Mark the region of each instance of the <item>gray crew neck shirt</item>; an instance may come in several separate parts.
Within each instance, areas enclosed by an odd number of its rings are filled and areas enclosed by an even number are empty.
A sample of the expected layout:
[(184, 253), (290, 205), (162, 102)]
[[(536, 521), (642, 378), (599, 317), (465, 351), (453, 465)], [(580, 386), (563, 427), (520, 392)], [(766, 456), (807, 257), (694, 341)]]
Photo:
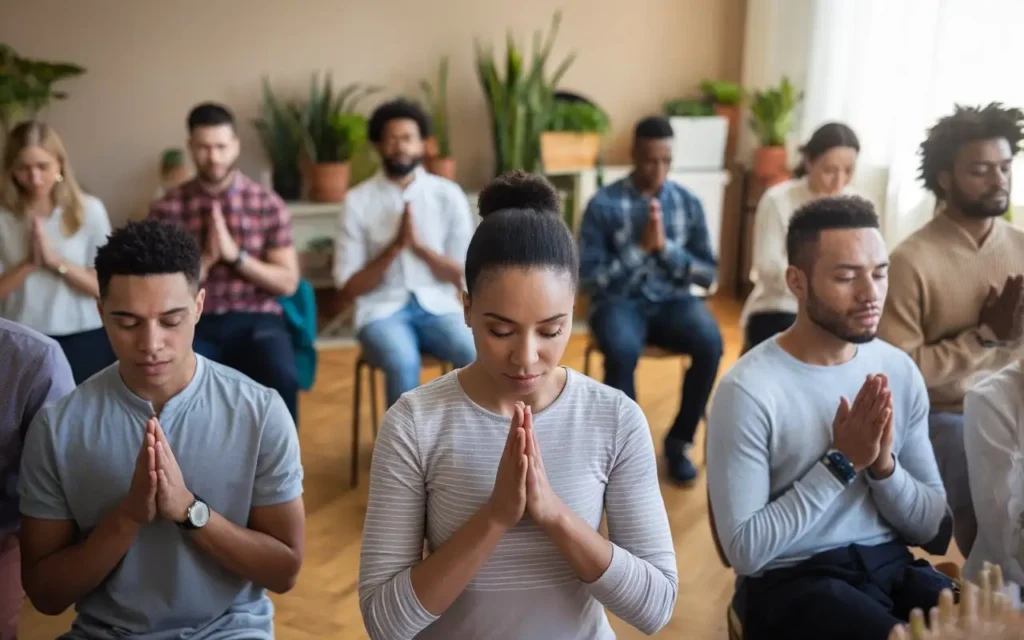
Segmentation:
[[(159, 419), (189, 489), (217, 512), (240, 527), (247, 526), (251, 508), (285, 503), (301, 496), (303, 475), (295, 426), (280, 396), (240, 373), (196, 355), (198, 367), (190, 384), (164, 406)], [(102, 584), (76, 604), (77, 616), (72, 629), (64, 639), (130, 637), (148, 640), (194, 639), (215, 640), (272, 640), (274, 608), (263, 588), (231, 573), (192, 542), (177, 525), (159, 517), (153, 523), (143, 526), (130, 550)], [(73, 520), (85, 536), (127, 495), (148, 418), (153, 415), (153, 407), (126, 388), (115, 363), (78, 387), (73, 393), (41, 410), (30, 428), (22, 457), (20, 491), (22, 515), (35, 518)]]

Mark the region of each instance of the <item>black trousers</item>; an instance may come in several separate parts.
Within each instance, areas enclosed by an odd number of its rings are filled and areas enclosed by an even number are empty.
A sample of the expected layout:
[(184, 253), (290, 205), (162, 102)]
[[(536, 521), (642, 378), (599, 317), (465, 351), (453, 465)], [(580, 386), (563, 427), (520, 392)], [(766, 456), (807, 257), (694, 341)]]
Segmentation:
[(954, 587), (954, 583), (923, 560), (916, 560), (902, 543), (893, 542), (871, 547), (854, 545), (823, 552), (793, 567), (769, 571), (760, 576), (741, 580), (733, 605), (743, 621), (744, 637), (748, 640), (785, 638), (791, 640), (829, 638), (835, 640), (886, 640), (894, 626), (907, 621), (912, 608), (920, 608), (926, 612), (936, 604), (941, 590)]
[(796, 314), (777, 312), (752, 314), (748, 319), (745, 334), (745, 350), (751, 349), (764, 341), (789, 328), (796, 320)]
[(295, 355), (284, 319), (280, 315), (268, 313), (229, 312), (222, 314), (202, 316), (196, 328), (194, 346), (196, 352), (214, 361), (237, 370), (263, 385), (278, 391), (297, 425), (298, 382)]

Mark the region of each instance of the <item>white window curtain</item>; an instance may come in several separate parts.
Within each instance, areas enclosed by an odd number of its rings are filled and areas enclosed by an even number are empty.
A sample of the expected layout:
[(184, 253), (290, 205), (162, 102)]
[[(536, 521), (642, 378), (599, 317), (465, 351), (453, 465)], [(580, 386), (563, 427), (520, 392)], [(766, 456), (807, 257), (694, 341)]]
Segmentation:
[[(805, 20), (794, 22), (807, 31), (803, 34), (792, 31), (793, 22), (781, 26), (788, 38), (806, 37), (805, 66), (774, 70), (789, 75), (806, 91), (794, 136), (802, 142), (821, 124), (835, 120), (846, 122), (858, 133), (862, 147), (856, 185), (879, 206), (888, 242), (892, 247), (933, 215), (935, 200), (922, 189), (918, 176), (918, 148), (928, 129), (937, 119), (952, 112), (955, 104), (982, 105), (995, 101), (1024, 108), (1024, 82), (1013, 71), (1024, 57), (1024, 0), (795, 0), (805, 13)], [(1015, 188), (1012, 196), (1015, 206), (1024, 205), (1024, 188)], [(748, 41), (754, 24), (748, 20)], [(772, 0), (752, 0), (753, 6)], [(764, 78), (766, 83), (778, 82), (778, 78)]]

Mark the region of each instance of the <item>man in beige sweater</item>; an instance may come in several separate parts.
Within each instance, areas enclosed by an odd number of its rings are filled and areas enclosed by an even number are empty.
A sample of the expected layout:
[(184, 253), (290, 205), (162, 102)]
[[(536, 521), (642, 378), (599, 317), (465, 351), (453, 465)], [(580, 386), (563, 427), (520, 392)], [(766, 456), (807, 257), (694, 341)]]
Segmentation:
[(878, 335), (914, 358), (927, 384), (931, 401), (930, 434), (954, 519), (957, 544), (965, 557), (969, 552), (977, 530), (969, 488), (963, 438), (963, 400), (966, 390), (981, 378), (1024, 355), (1022, 308), (1024, 294), (1024, 232), (1001, 218), (1010, 206), (1011, 164), (1024, 138), (1024, 112), (994, 104), (984, 107), (957, 107), (954, 114), (940, 119), (921, 146), (921, 177), (940, 202), (939, 214), (897, 247), (891, 256), (890, 287)]

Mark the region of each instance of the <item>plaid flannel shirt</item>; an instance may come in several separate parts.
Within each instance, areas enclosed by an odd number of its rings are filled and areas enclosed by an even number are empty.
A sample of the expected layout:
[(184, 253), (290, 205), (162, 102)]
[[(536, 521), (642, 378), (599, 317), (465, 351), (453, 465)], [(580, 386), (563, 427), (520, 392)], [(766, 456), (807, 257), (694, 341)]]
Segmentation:
[[(171, 190), (151, 206), (150, 217), (157, 220), (182, 225), (202, 247), (211, 222), (210, 214), (214, 200), (218, 198), (228, 228), (235, 242), (249, 255), (261, 260), (266, 260), (268, 250), (292, 246), (293, 242), (290, 212), (279, 196), (237, 171), (233, 183), (226, 191), (215, 197), (202, 189), (196, 179)], [(211, 268), (203, 285), (206, 290), (204, 313), (215, 314), (230, 312), (282, 313), (277, 295), (262, 289), (242, 276), (230, 265), (219, 263)]]
[(717, 260), (713, 250), (702, 205), (699, 199), (684, 187), (667, 180), (657, 197), (660, 202), (665, 231), (665, 248), (658, 254), (647, 254), (639, 245), (649, 214), (649, 198), (639, 193), (633, 185), (631, 176), (620, 180), (599, 190), (588, 204), (580, 227), (581, 284), (594, 301), (618, 298), (643, 299), (653, 302), (660, 302), (689, 296), (691, 284), (710, 289), (717, 277)]

